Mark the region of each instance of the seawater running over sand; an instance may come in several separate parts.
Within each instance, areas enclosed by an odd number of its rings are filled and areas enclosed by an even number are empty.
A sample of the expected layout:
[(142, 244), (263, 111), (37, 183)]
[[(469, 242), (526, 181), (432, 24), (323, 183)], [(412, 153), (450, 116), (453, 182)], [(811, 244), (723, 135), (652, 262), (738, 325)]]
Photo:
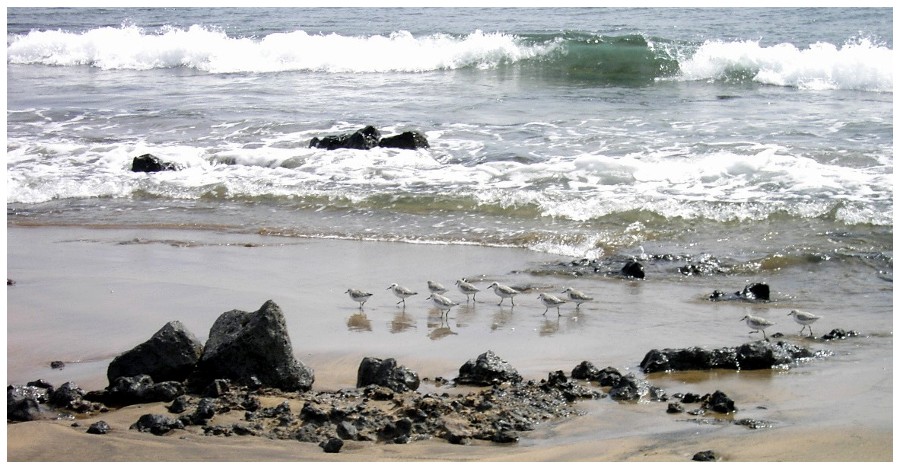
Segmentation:
[[(767, 316), (777, 323), (769, 332), (784, 332), (786, 339), (814, 349), (829, 349), (834, 355), (784, 370), (744, 372), (688, 372), (646, 377), (671, 393), (725, 391), (739, 406), (738, 416), (774, 422), (774, 430), (700, 424), (665, 414), (662, 405), (616, 403), (608, 400), (579, 404), (586, 415), (572, 423), (546, 424), (524, 438), (523, 445), (577, 444), (604, 434), (603, 439), (652, 437), (675, 441), (697, 431), (711, 438), (727, 438), (787, 428), (858, 428), (862, 431), (891, 432), (891, 323), (886, 311), (879, 316), (854, 308), (821, 308), (820, 329), (836, 327), (859, 330), (863, 336), (851, 340), (822, 343), (803, 338), (786, 313), (799, 302), (775, 288), (771, 304), (715, 303), (704, 299), (709, 291), (734, 279), (725, 276), (694, 283), (651, 278), (640, 281), (609, 277), (583, 278), (529, 273), (560, 258), (524, 250), (329, 240), (293, 240), (205, 231), (10, 227), (9, 232), (9, 268), (18, 283), (8, 289), (8, 381), (13, 384), (43, 377), (57, 385), (70, 379), (88, 389), (105, 387), (105, 365), (117, 354), (141, 342), (169, 320), (180, 320), (202, 340), (216, 316), (230, 309), (254, 310), (271, 298), (284, 310), (296, 357), (316, 370), (316, 390), (354, 387), (358, 363), (364, 356), (391, 357), (425, 377), (453, 379), (462, 363), (490, 348), (530, 379), (543, 380), (551, 370), (569, 371), (583, 360), (642, 375), (637, 365), (650, 348), (702, 346), (711, 348), (736, 345), (752, 340), (740, 318), (747, 313)], [(455, 276), (530, 285), (552, 291), (568, 284), (593, 293), (600, 301), (582, 305), (578, 314), (564, 306), (560, 318), (542, 315), (544, 307), (534, 294), (521, 294), (515, 308), (497, 306), (493, 295), (453, 309), (446, 320), (423, 298), (411, 297), (405, 310), (381, 284), (390, 279), (425, 288), (425, 279)], [(362, 312), (343, 292), (350, 285), (370, 286), (375, 295)], [(454, 392), (454, 389), (424, 383), (422, 391)], [(51, 359), (68, 362), (64, 370), (50, 370)], [(888, 289), (868, 294), (887, 302)], [(836, 461), (844, 458), (821, 448)], [(768, 280), (779, 286), (780, 275)], [(832, 392), (816, 392), (824, 386)]]

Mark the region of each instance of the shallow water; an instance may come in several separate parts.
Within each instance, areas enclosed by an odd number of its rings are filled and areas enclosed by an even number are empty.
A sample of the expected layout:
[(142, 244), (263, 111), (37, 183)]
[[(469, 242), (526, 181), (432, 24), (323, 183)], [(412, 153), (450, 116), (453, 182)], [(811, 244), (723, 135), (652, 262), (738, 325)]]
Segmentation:
[[(215, 317), (230, 309), (254, 311), (271, 298), (283, 309), (296, 356), (315, 370), (317, 390), (355, 386), (356, 369), (363, 356), (392, 357), (426, 378), (422, 392), (465, 392), (437, 384), (433, 378), (453, 379), (463, 363), (490, 348), (530, 379), (540, 380), (556, 369), (568, 372), (583, 360), (643, 376), (637, 365), (651, 348), (734, 346), (755, 339), (739, 319), (749, 312), (775, 321), (767, 333), (784, 332), (784, 339), (818, 350), (829, 350), (832, 354), (785, 370), (742, 372), (721, 371), (656, 374), (646, 378), (669, 392), (709, 393), (720, 389), (735, 401), (739, 410), (735, 417), (771, 421), (774, 427), (848, 425), (891, 432), (892, 364), (891, 286), (846, 295), (847, 301), (808, 308), (824, 317), (813, 326), (817, 336), (835, 328), (858, 330), (861, 337), (825, 343), (801, 337), (786, 312), (806, 304), (815, 293), (830, 276), (805, 271), (807, 282), (790, 280), (800, 273), (776, 271), (765, 280), (774, 288), (772, 303), (710, 302), (705, 297), (715, 288), (739, 290), (744, 278), (728, 276), (628, 280), (611, 276), (577, 277), (527, 273), (562, 260), (555, 256), (518, 249), (333, 240), (295, 240), (204, 231), (10, 227), (8, 273), (17, 283), (8, 289), (8, 383), (13, 384), (43, 377), (57, 386), (68, 379), (90, 389), (105, 387), (105, 366), (111, 358), (145, 340), (169, 320), (179, 320), (203, 341)], [(607, 400), (579, 404), (586, 414), (577, 426), (542, 426), (522, 444), (539, 445), (552, 441), (575, 442), (601, 434), (608, 439), (650, 433), (673, 439), (687, 431), (711, 432), (766, 431), (697, 423), (683, 416), (669, 416), (663, 403), (622, 404)], [(516, 297), (516, 307), (497, 305), (498, 298), (489, 291), (480, 291), (474, 304), (464, 305), (464, 296), (452, 290), (447, 296), (462, 303), (444, 321), (424, 298), (425, 280), (432, 279), (450, 286), (457, 277), (466, 277), (483, 287), (493, 281), (536, 288)], [(543, 314), (537, 291), (560, 292), (567, 285), (592, 293), (599, 301), (584, 304), (577, 313), (570, 304)], [(402, 307), (386, 288), (395, 281), (421, 291)], [(375, 293), (362, 312), (343, 291), (353, 286)], [(50, 370), (51, 360), (67, 361), (64, 370)], [(803, 284), (808, 290), (796, 291), (784, 286)], [(621, 419), (631, 419), (636, 423), (623, 426)]]

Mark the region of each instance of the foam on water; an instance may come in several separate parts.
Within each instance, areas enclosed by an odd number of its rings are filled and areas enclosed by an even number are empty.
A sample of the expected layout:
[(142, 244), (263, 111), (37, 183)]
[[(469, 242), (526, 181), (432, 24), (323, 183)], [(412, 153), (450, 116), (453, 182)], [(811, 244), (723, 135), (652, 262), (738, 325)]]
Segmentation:
[(801, 49), (792, 44), (784, 43), (768, 47), (760, 46), (759, 41), (706, 41), (691, 55), (680, 62), (681, 73), (679, 78), (689, 80), (717, 80), (740, 79), (746, 76), (760, 84), (791, 87), (808, 90), (834, 90), (839, 89), (884, 92), (893, 92), (893, 53), (891, 49), (861, 37), (839, 47), (829, 43), (818, 42)]
[[(415, 36), (406, 30), (383, 35), (351, 36), (336, 34), (310, 34), (302, 30), (274, 33), (260, 37), (231, 37), (218, 29), (197, 25), (185, 29), (168, 26), (151, 33), (135, 25), (104, 27), (77, 33), (58, 30), (36, 31), (8, 37), (7, 62), (13, 64), (37, 64), (61, 66), (85, 65), (110, 70), (124, 69), (137, 70), (184, 67), (212, 73), (266, 73), (292, 71), (309, 71), (333, 73), (421, 72), (475, 67), (490, 69), (506, 64), (531, 63), (530, 73), (588, 80), (601, 76), (608, 80), (633, 80), (637, 82), (655, 79), (698, 80), (752, 80), (759, 83), (807, 90), (842, 89), (891, 93), (893, 84), (892, 49), (866, 38), (852, 38), (840, 47), (826, 42), (818, 42), (803, 48), (787, 43), (764, 47), (757, 41), (708, 40), (698, 46), (640, 39), (638, 48), (629, 37), (598, 37), (586, 43), (562, 33), (537, 40), (529, 40), (513, 34), (477, 30), (465, 35), (436, 34)], [(680, 72), (672, 74), (665, 63), (675, 59)], [(617, 44), (612, 54), (604, 55), (610, 42)], [(623, 73), (623, 67), (628, 70), (626, 79), (610, 72)]]

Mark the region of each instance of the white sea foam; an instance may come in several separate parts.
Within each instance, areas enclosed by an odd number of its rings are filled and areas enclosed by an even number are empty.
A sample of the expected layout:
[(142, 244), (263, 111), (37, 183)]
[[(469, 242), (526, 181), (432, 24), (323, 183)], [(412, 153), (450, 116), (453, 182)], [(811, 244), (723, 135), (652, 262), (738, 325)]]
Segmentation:
[(691, 56), (680, 61), (680, 79), (691, 80), (712, 80), (725, 79), (732, 74), (748, 73), (758, 83), (812, 90), (834, 90), (839, 89), (884, 92), (893, 92), (893, 51), (889, 48), (866, 39), (858, 39), (838, 47), (832, 44), (820, 42), (802, 48), (786, 43), (765, 47), (760, 45), (758, 41), (706, 41)]
[(214, 73), (304, 71), (343, 72), (417, 72), (474, 67), (489, 68), (505, 62), (514, 62), (547, 53), (554, 45), (523, 45), (514, 35), (477, 31), (460, 37), (443, 34), (416, 37), (406, 31), (400, 31), (384, 36), (345, 36), (337, 34), (309, 34), (304, 31), (270, 34), (260, 39), (229, 37), (223, 32), (195, 25), (187, 29), (168, 27), (156, 34), (147, 33), (141, 28), (134, 26), (96, 28), (79, 34), (60, 31), (36, 31), (10, 38), (7, 52), (8, 62), (13, 64), (88, 65), (106, 69), (144, 69), (186, 67)]

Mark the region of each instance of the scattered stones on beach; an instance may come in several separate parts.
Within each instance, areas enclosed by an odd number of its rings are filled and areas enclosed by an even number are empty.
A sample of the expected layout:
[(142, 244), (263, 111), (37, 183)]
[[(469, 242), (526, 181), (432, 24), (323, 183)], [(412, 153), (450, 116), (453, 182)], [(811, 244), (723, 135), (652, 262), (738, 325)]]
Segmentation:
[(714, 461), (718, 461), (719, 457), (714, 451), (710, 450), (705, 450), (707, 451), (702, 451), (694, 454), (692, 458), (693, 461), (708, 462)]
[[(738, 412), (738, 406), (720, 389), (702, 396), (693, 393), (669, 395), (645, 379), (612, 367), (599, 368), (584, 360), (567, 375), (561, 370), (550, 372), (544, 380), (525, 380), (511, 364), (489, 350), (463, 363), (456, 379), (423, 378), (436, 386), (448, 387), (447, 393), (419, 393), (419, 375), (389, 358), (364, 357), (358, 369), (356, 387), (334, 391), (311, 391), (312, 372), (294, 359), (280, 308), (269, 300), (257, 312), (228, 311), (217, 319), (193, 371), (178, 370), (179, 379), (156, 382), (148, 372), (159, 373), (160, 362), (148, 359), (162, 350), (178, 350), (192, 356), (198, 343), (177, 321), (167, 324), (146, 342), (128, 352), (130, 368), (122, 358), (107, 375), (118, 375), (124, 368), (139, 375), (114, 377), (106, 390), (86, 392), (71, 382), (56, 388), (41, 380), (8, 388), (8, 422), (108, 413), (109, 408), (149, 402), (167, 402), (168, 415), (148, 413), (141, 416), (129, 429), (165, 437), (174, 431), (188, 431), (222, 438), (246, 435), (313, 443), (330, 453), (340, 452), (348, 440), (401, 444), (438, 437), (452, 444), (468, 444), (475, 440), (504, 444), (517, 442), (521, 433), (533, 430), (541, 423), (579, 415), (580, 411), (573, 402), (608, 398), (615, 402), (664, 402), (666, 413), (693, 416), (692, 421), (703, 424), (733, 423), (750, 428), (765, 428), (774, 425), (763, 420), (710, 417), (708, 413), (730, 416)], [(788, 343), (761, 341), (710, 350), (701, 348), (650, 350), (641, 363), (643, 373), (706, 369), (755, 369), (781, 367), (802, 359), (828, 355)], [(229, 363), (199, 370), (208, 352)], [(90, 426), (88, 433), (105, 434), (111, 429), (101, 420)], [(478, 389), (452, 395), (449, 388), (472, 385)], [(847, 338), (853, 334), (835, 329), (834, 337)]]
[(429, 144), (426, 137), (419, 131), (407, 131), (397, 135), (383, 138), (381, 132), (373, 126), (370, 125), (351, 133), (312, 138), (308, 147), (328, 150), (343, 149), (354, 149), (367, 150), (377, 147), (404, 149), (411, 149), (428, 148)]
[(91, 434), (96, 434), (101, 435), (109, 433), (111, 429), (110, 425), (106, 422), (101, 420), (90, 425), (86, 432), (86, 433)]

